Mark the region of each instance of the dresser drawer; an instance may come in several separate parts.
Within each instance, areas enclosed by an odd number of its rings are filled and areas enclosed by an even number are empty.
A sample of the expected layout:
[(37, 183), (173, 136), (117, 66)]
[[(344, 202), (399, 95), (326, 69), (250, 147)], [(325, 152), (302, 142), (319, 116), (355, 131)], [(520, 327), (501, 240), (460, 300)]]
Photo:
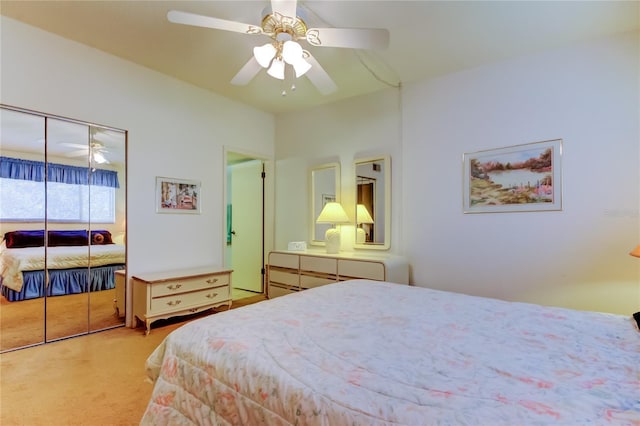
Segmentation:
[(338, 275), (341, 280), (355, 278), (361, 278), (381, 281), (385, 280), (385, 268), (383, 263), (358, 260), (359, 261), (339, 259), (338, 262)]
[(337, 282), (337, 276), (307, 275), (300, 275), (300, 287), (303, 289), (307, 289), (316, 287)]
[(300, 270), (305, 271), (322, 272), (335, 275), (337, 272), (337, 261), (335, 258), (331, 258), (308, 256), (300, 256)]
[(151, 297), (158, 297), (192, 291), (214, 287), (223, 286), (228, 286), (229, 282), (229, 274), (221, 274), (217, 275), (202, 276), (190, 278), (179, 279), (153, 284), (151, 287)]
[(195, 291), (191, 292), (152, 298), (150, 306), (150, 313), (155, 314), (169, 311), (173, 311), (191, 307), (229, 300), (229, 288), (228, 287), (218, 287)]
[(295, 269), (297, 270), (299, 267), (299, 257), (298, 255), (279, 253), (270, 253), (269, 258), (269, 264), (272, 266)]
[(299, 285), (299, 276), (297, 271), (285, 270), (270, 267), (269, 272), (269, 282), (283, 284), (287, 286), (298, 287)]
[(269, 285), (268, 290), (268, 297), (271, 299), (289, 294), (297, 292), (297, 291), (290, 288), (282, 287), (274, 285)]

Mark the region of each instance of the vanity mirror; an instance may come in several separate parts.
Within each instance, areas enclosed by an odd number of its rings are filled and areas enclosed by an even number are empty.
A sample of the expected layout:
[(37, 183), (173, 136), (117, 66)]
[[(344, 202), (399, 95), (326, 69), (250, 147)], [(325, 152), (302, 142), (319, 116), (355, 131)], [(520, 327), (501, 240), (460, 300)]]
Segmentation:
[(355, 248), (386, 250), (390, 247), (390, 240), (391, 228), (390, 224), (391, 198), (391, 176), (390, 171), (391, 165), (389, 156), (383, 156), (355, 160), (354, 164), (355, 172), (356, 204), (356, 235)]
[(340, 201), (340, 164), (336, 162), (317, 166), (310, 169), (310, 210), (311, 214), (310, 221), (310, 244), (317, 245), (324, 245), (325, 233), (332, 225), (324, 223), (320, 224), (316, 223), (316, 221), (326, 203), (333, 201)]

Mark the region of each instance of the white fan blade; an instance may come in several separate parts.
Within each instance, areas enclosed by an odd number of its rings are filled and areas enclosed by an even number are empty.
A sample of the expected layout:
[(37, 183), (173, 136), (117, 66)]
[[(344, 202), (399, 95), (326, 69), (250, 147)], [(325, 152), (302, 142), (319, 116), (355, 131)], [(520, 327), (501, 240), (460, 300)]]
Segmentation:
[(306, 35), (306, 40), (311, 44), (315, 46), (363, 49), (383, 49), (388, 47), (390, 38), (388, 29), (367, 29), (345, 28), (312, 28), (307, 30)]
[(59, 142), (58, 145), (76, 148), (79, 149), (83, 149), (88, 150), (88, 148), (87, 144), (72, 143), (66, 142)]
[(249, 34), (261, 34), (262, 30), (259, 26), (233, 21), (225, 20), (217, 18), (185, 12), (172, 10), (167, 13), (167, 18), (170, 22), (175, 23), (208, 28), (224, 30)]
[(103, 129), (95, 127), (92, 128), (91, 137), (96, 141), (102, 143), (108, 143), (113, 143), (124, 142), (124, 133), (120, 133), (110, 130)]
[(66, 156), (71, 157), (88, 156), (89, 152), (88, 149), (83, 149), (85, 150), (79, 150), (70, 152), (66, 154)]
[(271, 5), (272, 13), (278, 13), (286, 17), (296, 18), (297, 8), (297, 0), (271, 0)]
[(253, 55), (250, 60), (245, 64), (233, 78), (231, 81), (231, 84), (236, 85), (245, 85), (249, 83), (258, 73), (262, 68)]
[(337, 90), (337, 86), (315, 58), (307, 51), (304, 51), (305, 59), (311, 64), (311, 68), (304, 74), (323, 95), (327, 95)]

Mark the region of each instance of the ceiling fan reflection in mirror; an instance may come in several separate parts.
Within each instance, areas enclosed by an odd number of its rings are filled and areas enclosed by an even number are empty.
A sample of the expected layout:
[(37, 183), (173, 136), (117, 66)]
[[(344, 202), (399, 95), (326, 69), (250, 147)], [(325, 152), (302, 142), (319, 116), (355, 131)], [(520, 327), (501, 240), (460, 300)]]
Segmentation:
[(167, 19), (173, 23), (230, 31), (259, 36), (264, 35), (272, 39), (264, 45), (254, 47), (253, 55), (232, 79), (230, 84), (239, 85), (247, 85), (262, 69), (266, 69), (269, 75), (281, 81), (306, 76), (320, 93), (327, 95), (337, 90), (336, 84), (309, 51), (302, 47), (301, 42), (317, 47), (329, 47), (363, 49), (385, 49), (389, 43), (389, 32), (385, 29), (337, 28), (309, 28), (301, 15), (304, 15), (295, 0), (271, 0), (271, 6), (266, 8), (260, 26), (174, 10), (168, 12)]
[(90, 131), (90, 139), (89, 143), (78, 143), (62, 142), (58, 144), (60, 145), (77, 149), (75, 151), (67, 152), (64, 156), (71, 157), (84, 157), (89, 158), (92, 163), (103, 164), (111, 164), (107, 157), (109, 153), (107, 145), (110, 136), (105, 130), (104, 132), (97, 128), (92, 127)]

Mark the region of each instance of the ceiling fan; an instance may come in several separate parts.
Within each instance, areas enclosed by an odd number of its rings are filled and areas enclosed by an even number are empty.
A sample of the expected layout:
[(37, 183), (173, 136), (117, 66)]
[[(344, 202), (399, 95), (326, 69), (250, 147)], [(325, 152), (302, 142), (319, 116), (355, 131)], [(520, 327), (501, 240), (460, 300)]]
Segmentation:
[(167, 19), (173, 23), (223, 30), (253, 35), (265, 35), (272, 39), (268, 43), (253, 48), (254, 54), (232, 79), (230, 84), (239, 85), (246, 85), (264, 68), (271, 77), (282, 80), (305, 75), (322, 94), (329, 94), (338, 89), (335, 83), (310, 52), (300, 45), (301, 41), (316, 47), (329, 47), (363, 49), (385, 49), (389, 43), (389, 32), (385, 29), (337, 28), (309, 28), (301, 15), (305, 15), (298, 7), (296, 0), (271, 0), (271, 7), (266, 7), (260, 26), (174, 10), (168, 12)]
[(64, 156), (71, 157), (90, 157), (92, 161), (101, 164), (110, 164), (109, 160), (106, 158), (105, 154), (108, 152), (103, 144), (99, 142), (92, 142), (88, 145), (83, 145), (72, 143), (61, 143), (61, 145), (78, 148), (74, 151), (69, 152)]
[(109, 134), (105, 132), (101, 132), (99, 128), (92, 127), (90, 131), (90, 138), (89, 143), (80, 143), (60, 142), (59, 145), (60, 145), (77, 149), (75, 151), (67, 152), (64, 156), (71, 157), (88, 157), (93, 163), (104, 164), (110, 164), (110, 162), (107, 158), (109, 151), (104, 141), (109, 140)]

